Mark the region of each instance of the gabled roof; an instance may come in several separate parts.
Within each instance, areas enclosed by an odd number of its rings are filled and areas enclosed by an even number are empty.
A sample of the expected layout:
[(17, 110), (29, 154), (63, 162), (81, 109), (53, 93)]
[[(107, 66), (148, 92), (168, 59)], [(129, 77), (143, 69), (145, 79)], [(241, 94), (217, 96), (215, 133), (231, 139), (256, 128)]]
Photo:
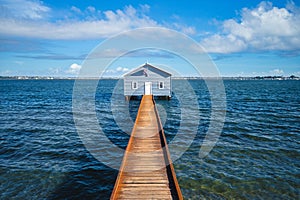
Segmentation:
[(128, 76), (135, 73), (136, 72), (137, 72), (143, 68), (145, 67), (150, 68), (152, 68), (162, 72), (163, 73), (169, 76), (173, 75), (172, 74), (163, 70), (148, 63), (146, 63), (142, 65), (124, 74), (123, 77)]

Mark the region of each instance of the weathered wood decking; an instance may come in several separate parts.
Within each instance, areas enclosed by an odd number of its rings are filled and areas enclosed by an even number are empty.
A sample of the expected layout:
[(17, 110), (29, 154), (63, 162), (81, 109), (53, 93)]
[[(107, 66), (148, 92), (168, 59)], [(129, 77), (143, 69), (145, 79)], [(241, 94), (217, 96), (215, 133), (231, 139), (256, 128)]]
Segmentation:
[(152, 95), (144, 95), (141, 101), (138, 113), (126, 151), (123, 160), (111, 197), (111, 199), (183, 199), (176, 177), (175, 172), (170, 157), (166, 141), (159, 116)]

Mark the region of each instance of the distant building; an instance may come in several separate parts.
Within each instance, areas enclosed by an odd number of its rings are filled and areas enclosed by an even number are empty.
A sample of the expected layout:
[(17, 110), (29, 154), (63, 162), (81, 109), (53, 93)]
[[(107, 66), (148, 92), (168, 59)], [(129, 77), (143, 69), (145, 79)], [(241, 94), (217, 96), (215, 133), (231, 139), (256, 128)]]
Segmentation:
[(128, 101), (132, 97), (140, 96), (145, 95), (152, 95), (156, 97), (162, 97), (171, 98), (171, 74), (150, 64), (146, 63), (129, 72), (124, 75), (124, 95)]

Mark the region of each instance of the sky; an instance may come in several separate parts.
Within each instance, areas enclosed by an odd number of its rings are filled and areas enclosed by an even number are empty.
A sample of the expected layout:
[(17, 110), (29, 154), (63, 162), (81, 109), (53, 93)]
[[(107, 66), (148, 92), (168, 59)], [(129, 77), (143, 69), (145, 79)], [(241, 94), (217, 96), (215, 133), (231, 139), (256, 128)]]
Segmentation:
[[(146, 27), (164, 27), (185, 34), (203, 47), (217, 67), (221, 76), (264, 76), (269, 75), (288, 76), (293, 75), (300, 76), (300, 1), (293, 0), (260, 1), (256, 0), (234, 0), (226, 1), (222, 0), (200, 1), (191, 0), (179, 1), (162, 0), (143, 1), (131, 0), (127, 1), (69, 0), (60, 1), (52, 0), (0, 0), (0, 76), (53, 76), (62, 77), (77, 76), (87, 56), (100, 44), (111, 37), (126, 31)], [(119, 76), (145, 62), (161, 64), (170, 66), (184, 75), (192, 75), (188, 68), (184, 68), (184, 62), (179, 62), (180, 58), (174, 58), (174, 56), (161, 56), (161, 54), (146, 52), (122, 59), (105, 71), (111, 76)]]

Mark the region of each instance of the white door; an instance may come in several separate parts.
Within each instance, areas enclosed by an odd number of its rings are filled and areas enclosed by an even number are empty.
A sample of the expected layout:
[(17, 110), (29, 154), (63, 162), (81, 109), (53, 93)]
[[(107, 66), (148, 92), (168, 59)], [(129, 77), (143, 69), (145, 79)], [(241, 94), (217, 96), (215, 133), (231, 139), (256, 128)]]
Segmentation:
[(151, 95), (152, 93), (152, 82), (145, 82), (145, 93), (143, 94), (147, 95)]

